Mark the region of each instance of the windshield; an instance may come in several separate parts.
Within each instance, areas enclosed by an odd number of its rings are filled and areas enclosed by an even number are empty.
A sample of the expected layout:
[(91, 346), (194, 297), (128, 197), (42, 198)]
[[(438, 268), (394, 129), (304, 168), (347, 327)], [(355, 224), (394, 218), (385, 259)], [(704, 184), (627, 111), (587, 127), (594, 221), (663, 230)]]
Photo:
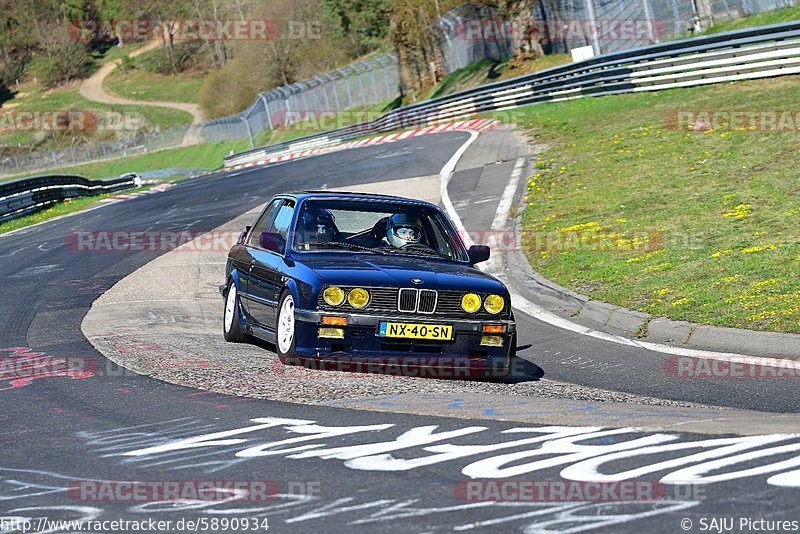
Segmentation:
[(403, 254), (419, 256), (441, 257), (461, 261), (468, 261), (462, 245), (449, 222), (439, 210), (432, 207), (397, 204), (323, 200), (305, 201), (298, 216), (294, 239), (294, 251), (342, 250), (388, 254)]

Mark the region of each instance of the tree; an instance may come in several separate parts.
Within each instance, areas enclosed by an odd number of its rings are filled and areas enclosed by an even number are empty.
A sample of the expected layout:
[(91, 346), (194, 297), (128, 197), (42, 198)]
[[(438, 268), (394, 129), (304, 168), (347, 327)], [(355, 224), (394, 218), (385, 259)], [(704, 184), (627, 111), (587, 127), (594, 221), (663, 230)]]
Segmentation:
[(91, 70), (92, 60), (88, 53), (84, 43), (75, 39), (64, 26), (49, 25), (46, 33), (42, 40), (42, 45), (45, 58), (43, 73), (45, 86), (53, 87), (72, 80), (86, 77)]
[(354, 59), (343, 37), (329, 26), (321, 23), (319, 14), (322, 10), (320, 0), (272, 0), (256, 7), (250, 16), (254, 19), (274, 21), (279, 31), (265, 40), (235, 41), (231, 47), (232, 57), (217, 75), (209, 76), (201, 91), (200, 103), (208, 117), (215, 117), (235, 113), (248, 106), (258, 93), (297, 82), (334, 69)]
[(22, 76), (36, 46), (36, 42), (32, 34), (30, 21), (16, 3), (8, 0), (4, 0), (0, 5), (0, 84), (7, 86), (13, 85)]
[(387, 19), (391, 8), (389, 0), (322, 0), (326, 18), (330, 20), (336, 34), (342, 36), (351, 47), (350, 53), (355, 56), (359, 56), (369, 52), (386, 46), (389, 41), (389, 25)]
[(433, 85), (436, 81), (437, 66), (441, 63), (440, 52), (431, 26), (437, 20), (442, 9), (450, 9), (457, 0), (394, 0), (392, 4), (391, 23), (391, 38), (398, 60), (400, 79), (405, 98), (414, 101), (422, 97), (420, 92), (423, 87)]

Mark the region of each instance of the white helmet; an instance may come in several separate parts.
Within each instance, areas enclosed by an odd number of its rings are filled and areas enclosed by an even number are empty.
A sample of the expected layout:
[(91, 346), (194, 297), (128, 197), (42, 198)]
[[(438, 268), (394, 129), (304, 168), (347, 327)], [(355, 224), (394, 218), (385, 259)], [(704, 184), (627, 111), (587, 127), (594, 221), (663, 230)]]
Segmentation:
[(386, 238), (389, 244), (397, 248), (401, 248), (408, 245), (420, 243), (422, 239), (422, 227), (417, 217), (412, 215), (404, 214), (393, 214), (387, 223), (387, 233)]

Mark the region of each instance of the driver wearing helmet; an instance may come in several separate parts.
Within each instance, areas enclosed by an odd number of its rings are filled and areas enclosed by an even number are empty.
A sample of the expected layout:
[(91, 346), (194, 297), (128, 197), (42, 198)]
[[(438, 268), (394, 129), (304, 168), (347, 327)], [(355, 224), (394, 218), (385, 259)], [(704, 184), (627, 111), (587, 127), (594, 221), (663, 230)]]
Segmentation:
[(423, 235), (422, 231), (422, 227), (418, 218), (412, 214), (392, 214), (387, 223), (386, 242), (390, 245), (396, 248), (402, 248), (410, 245), (421, 244)]

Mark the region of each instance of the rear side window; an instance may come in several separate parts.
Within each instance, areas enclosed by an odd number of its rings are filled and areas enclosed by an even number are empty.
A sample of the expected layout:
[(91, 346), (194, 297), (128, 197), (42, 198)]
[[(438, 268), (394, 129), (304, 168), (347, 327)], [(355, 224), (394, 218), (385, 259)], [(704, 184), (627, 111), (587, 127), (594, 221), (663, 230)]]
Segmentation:
[(272, 219), (272, 217), (281, 201), (281, 199), (276, 199), (271, 202), (253, 226), (248, 241), (248, 245), (253, 246), (258, 246), (260, 233), (266, 231), (269, 224)]
[(294, 202), (287, 200), (279, 209), (272, 226), (271, 232), (280, 234), (283, 239), (286, 240), (293, 215), (295, 206)]

